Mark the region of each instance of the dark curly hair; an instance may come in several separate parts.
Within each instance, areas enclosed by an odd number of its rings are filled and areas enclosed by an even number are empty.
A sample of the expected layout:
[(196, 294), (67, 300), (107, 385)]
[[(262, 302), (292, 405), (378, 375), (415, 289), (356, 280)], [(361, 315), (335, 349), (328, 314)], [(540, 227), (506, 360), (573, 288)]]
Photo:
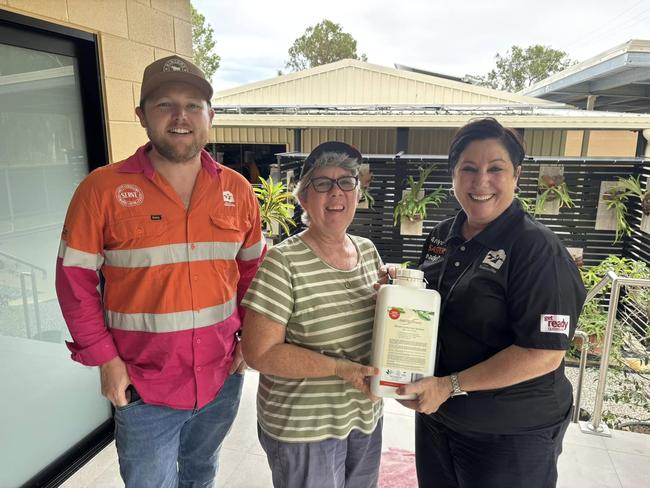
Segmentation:
[(525, 149), (523, 141), (518, 132), (513, 129), (502, 126), (495, 118), (485, 118), (472, 121), (462, 127), (455, 133), (450, 146), (448, 160), (448, 167), (450, 174), (452, 174), (461, 154), (471, 142), (489, 139), (496, 139), (505, 147), (509, 154), (511, 160), (514, 167), (521, 165), (525, 155)]

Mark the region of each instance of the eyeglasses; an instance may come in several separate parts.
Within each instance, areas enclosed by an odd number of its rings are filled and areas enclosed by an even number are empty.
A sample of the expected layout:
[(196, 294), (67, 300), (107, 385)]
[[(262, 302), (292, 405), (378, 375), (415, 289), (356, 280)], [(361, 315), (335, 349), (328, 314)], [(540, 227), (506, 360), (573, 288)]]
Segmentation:
[(327, 177), (318, 177), (311, 179), (309, 183), (317, 193), (325, 193), (330, 191), (333, 187), (335, 183), (342, 191), (347, 192), (353, 191), (358, 185), (358, 176), (345, 176), (335, 179)]
[(360, 163), (362, 159), (361, 153), (354, 147), (346, 143), (335, 141), (329, 141), (321, 144), (315, 148), (313, 150), (305, 160), (300, 173), (300, 180), (313, 168), (315, 163), (323, 154), (328, 152), (341, 153), (352, 159), (356, 159)]

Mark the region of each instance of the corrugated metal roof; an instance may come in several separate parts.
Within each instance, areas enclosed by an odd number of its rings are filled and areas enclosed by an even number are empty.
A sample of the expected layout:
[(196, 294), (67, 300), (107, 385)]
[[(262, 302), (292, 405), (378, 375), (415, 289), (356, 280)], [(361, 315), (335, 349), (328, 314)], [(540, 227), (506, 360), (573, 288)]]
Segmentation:
[(529, 96), (541, 97), (548, 100), (569, 103), (581, 108), (586, 107), (588, 96), (595, 96), (594, 109), (603, 111), (634, 112), (650, 112), (650, 41), (646, 40), (632, 40), (566, 69), (543, 80), (520, 92)]
[(460, 127), (473, 118), (491, 116), (510, 126), (523, 128), (624, 129), (650, 128), (650, 115), (549, 108), (527, 105), (435, 105), (414, 106), (401, 105), (333, 106), (238, 106), (216, 105), (215, 110), (219, 115), (215, 120), (215, 125), (224, 126), (311, 127)]
[(212, 100), (215, 105), (244, 106), (303, 105), (339, 106), (364, 105), (391, 105), (462, 104), (485, 105), (520, 104), (551, 107), (564, 105), (553, 102), (487, 88), (430, 75), (381, 66), (350, 59), (333, 63), (245, 85), (216, 93)]

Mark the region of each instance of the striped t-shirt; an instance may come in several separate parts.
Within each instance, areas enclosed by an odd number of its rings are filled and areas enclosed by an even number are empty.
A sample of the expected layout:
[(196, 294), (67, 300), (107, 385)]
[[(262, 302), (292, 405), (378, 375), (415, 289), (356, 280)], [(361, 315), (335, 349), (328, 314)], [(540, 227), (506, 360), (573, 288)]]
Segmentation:
[[(381, 260), (373, 243), (365, 238), (350, 236), (358, 252), (358, 263), (353, 269), (346, 271), (336, 269), (323, 262), (299, 236), (293, 236), (269, 250), (241, 304), (287, 327), (285, 337), (286, 342), (333, 357), (369, 364), (375, 304), (373, 285), (377, 280)], [(257, 403), (259, 425), (270, 436), (283, 442), (314, 442), (329, 438), (344, 439), (354, 428), (366, 433), (372, 433), (382, 413), (382, 402), (374, 403), (358, 390), (338, 377), (292, 379), (269, 375), (260, 375)]]

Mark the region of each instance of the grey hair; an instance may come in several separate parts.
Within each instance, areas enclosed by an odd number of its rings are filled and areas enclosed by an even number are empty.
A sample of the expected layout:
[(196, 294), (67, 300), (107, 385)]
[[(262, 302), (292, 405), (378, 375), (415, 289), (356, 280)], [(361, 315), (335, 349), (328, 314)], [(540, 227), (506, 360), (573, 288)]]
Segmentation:
[[(360, 161), (356, 158), (351, 157), (347, 154), (343, 152), (325, 152), (318, 157), (314, 162), (312, 167), (299, 179), (293, 193), (296, 200), (302, 207), (301, 198), (307, 190), (313, 174), (316, 169), (328, 167), (339, 167), (350, 171), (352, 176), (359, 176)], [(305, 225), (309, 225), (310, 221), (309, 216), (303, 205), (303, 211), (301, 219)]]

